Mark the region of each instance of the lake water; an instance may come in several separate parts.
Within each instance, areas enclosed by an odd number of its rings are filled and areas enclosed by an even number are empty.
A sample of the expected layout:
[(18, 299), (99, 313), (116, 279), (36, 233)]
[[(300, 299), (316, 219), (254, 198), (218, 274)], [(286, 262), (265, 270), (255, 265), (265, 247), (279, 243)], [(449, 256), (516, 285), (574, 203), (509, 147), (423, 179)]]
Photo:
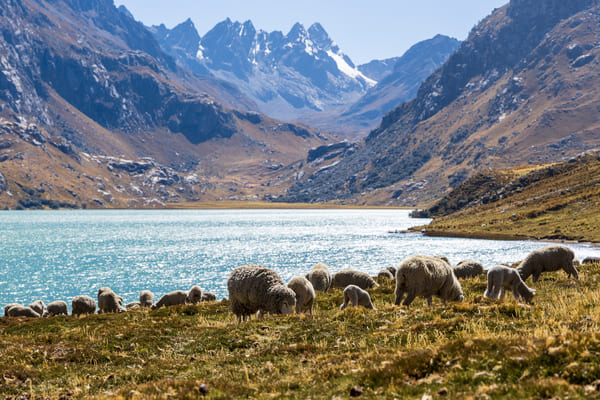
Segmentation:
[[(511, 262), (521, 259), (532, 250), (546, 245), (540, 242), (475, 240), (458, 238), (425, 237), (420, 234), (393, 234), (388, 232), (426, 224), (428, 220), (409, 219), (408, 211), (394, 210), (225, 210), (87, 211), (0, 211), (0, 306), (13, 302), (28, 304), (33, 300), (42, 299), (47, 303), (55, 299), (69, 302), (75, 295), (86, 294), (96, 298), (98, 287), (109, 286), (127, 301), (138, 300), (140, 290), (149, 289), (158, 297), (164, 293), (178, 289), (186, 290), (194, 284), (199, 284), (203, 290), (215, 292), (218, 298), (227, 296), (226, 280), (232, 268), (251, 263), (260, 264), (275, 269), (285, 281), (296, 275), (305, 275), (315, 263), (325, 262), (332, 272), (348, 268), (360, 270), (375, 275), (380, 269), (398, 264), (406, 257), (417, 254), (446, 255), (453, 264), (464, 259), (478, 260), (488, 267), (500, 262)], [(580, 259), (589, 256), (599, 256), (600, 249), (583, 245), (569, 245)]]

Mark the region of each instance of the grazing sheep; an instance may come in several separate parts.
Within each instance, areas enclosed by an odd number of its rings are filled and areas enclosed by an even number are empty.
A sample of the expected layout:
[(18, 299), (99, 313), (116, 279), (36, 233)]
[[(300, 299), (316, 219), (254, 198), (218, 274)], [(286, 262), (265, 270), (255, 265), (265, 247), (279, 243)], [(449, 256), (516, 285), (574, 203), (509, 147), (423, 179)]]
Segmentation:
[(325, 264), (319, 263), (314, 265), (311, 271), (305, 276), (311, 283), (314, 289), (315, 290), (325, 292), (331, 287), (332, 277), (328, 268)]
[(200, 287), (194, 284), (188, 293), (187, 303), (195, 304), (199, 304), (201, 302), (202, 296), (202, 292)]
[(552, 272), (561, 269), (565, 271), (569, 276), (573, 275), (575, 279), (579, 279), (578, 273), (573, 264), (574, 252), (568, 247), (561, 245), (551, 245), (533, 251), (527, 255), (525, 259), (520, 264), (517, 269), (523, 281), (526, 281), (529, 276), (533, 275), (533, 282), (537, 282), (542, 272)]
[(405, 294), (407, 295), (402, 304), (408, 306), (412, 303), (416, 296), (421, 296), (427, 299), (428, 304), (431, 306), (433, 295), (437, 295), (444, 301), (461, 301), (464, 299), (460, 283), (455, 276), (450, 265), (446, 262), (438, 258), (423, 256), (413, 256), (403, 261), (398, 267), (396, 277), (395, 304), (399, 306)]
[(99, 313), (125, 312), (126, 311), (122, 306), (123, 301), (122, 297), (116, 295), (113, 290), (107, 287), (101, 287), (98, 292), (98, 303)]
[(488, 270), (487, 275), (487, 288), (483, 296), (494, 299), (503, 299), (505, 294), (505, 290), (512, 290), (513, 295), (516, 300), (523, 299), (529, 304), (535, 294), (535, 290), (529, 288), (523, 281), (517, 270), (503, 265), (496, 265)]
[(151, 306), (152, 310), (158, 309), (162, 307), (166, 307), (178, 305), (185, 305), (187, 301), (188, 297), (188, 293), (182, 290), (177, 290), (172, 292), (165, 294), (160, 298), (158, 302)]
[(78, 295), (73, 298), (72, 303), (72, 315), (90, 314), (94, 314), (96, 307), (96, 303), (94, 299), (89, 296), (85, 295)]
[(202, 302), (211, 301), (216, 301), (216, 296), (214, 293), (210, 292), (206, 292), (202, 293)]
[(340, 310), (344, 310), (348, 305), (357, 306), (361, 306), (370, 309), (376, 310), (372, 303), (370, 296), (368, 292), (355, 285), (349, 285), (343, 290), (344, 299), (343, 303), (340, 308)]
[(586, 257), (582, 262), (583, 265), (587, 264), (600, 263), (600, 257)]
[(227, 283), (232, 312), (238, 317), (238, 321), (246, 320), (253, 314), (259, 311), (277, 314), (288, 314), (293, 312), (296, 301), (296, 297), (294, 291), (287, 287), (279, 275), (274, 271), (266, 267), (255, 265), (245, 265), (234, 269), (229, 276)]
[(140, 293), (139, 302), (141, 307), (151, 307), (154, 302), (154, 296), (152, 292), (148, 290), (145, 290)]
[(344, 270), (336, 273), (332, 275), (332, 288), (344, 288), (350, 285), (355, 285), (359, 287), (363, 290), (379, 286), (371, 276), (363, 272), (352, 270)]
[(394, 279), (394, 276), (390, 270), (386, 268), (380, 271), (379, 272), (377, 276), (378, 278), (383, 279)]
[(484, 270), (483, 265), (476, 261), (469, 260), (465, 260), (460, 262), (455, 266), (453, 268), (454, 275), (459, 279), (473, 278), (483, 274)]
[(63, 315), (68, 315), (68, 307), (66, 301), (62, 301), (58, 300), (60, 301), (54, 301), (48, 304), (47, 307), (46, 312), (42, 315), (43, 317)]
[(4, 315), (5, 317), (8, 316), (8, 311), (11, 307), (19, 305), (19, 306), (23, 306), (21, 304), (15, 303), (11, 303), (7, 305), (6, 305), (4, 309)]
[(29, 307), (41, 316), (42, 315), (45, 313), (47, 308), (45, 304), (42, 300), (36, 300), (27, 307)]
[(397, 271), (395, 267), (391, 266), (387, 268), (391, 273), (394, 278), (395, 278), (396, 274), (396, 270)]
[(138, 301), (133, 301), (135, 302), (131, 302), (126, 305), (126, 310), (129, 310), (139, 308), (142, 306), (140, 302)]
[(40, 314), (38, 313), (30, 307), (26, 307), (21, 305), (14, 305), (8, 309), (8, 316), (13, 317), (21, 317), (39, 318)]
[(295, 292), (296, 298), (296, 313), (299, 314), (307, 311), (311, 316), (313, 313), (312, 308), (315, 297), (315, 292), (313, 286), (309, 280), (304, 277), (298, 276), (292, 278), (289, 282), (287, 286)]

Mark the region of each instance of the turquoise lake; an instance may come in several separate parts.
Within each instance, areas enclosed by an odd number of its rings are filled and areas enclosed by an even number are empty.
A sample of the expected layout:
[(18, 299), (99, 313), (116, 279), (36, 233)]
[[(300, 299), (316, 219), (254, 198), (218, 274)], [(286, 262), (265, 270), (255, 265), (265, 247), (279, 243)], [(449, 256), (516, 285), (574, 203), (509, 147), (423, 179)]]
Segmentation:
[[(446, 255), (454, 265), (464, 259), (478, 260), (488, 267), (500, 262), (512, 262), (521, 259), (532, 250), (544, 246), (544, 243), (527, 241), (499, 241), (425, 237), (420, 234), (395, 234), (390, 232), (424, 224), (427, 220), (410, 219), (406, 210), (224, 210), (83, 211), (0, 211), (0, 306), (13, 302), (27, 304), (38, 299), (48, 302), (59, 299), (69, 302), (74, 295), (85, 294), (95, 298), (99, 287), (108, 286), (125, 298), (126, 302), (138, 300), (140, 290), (149, 289), (158, 297), (167, 292), (178, 289), (186, 289), (198, 283), (204, 291), (212, 291), (220, 298), (227, 296), (226, 280), (232, 268), (250, 263), (259, 264), (275, 269), (285, 281), (296, 275), (305, 275), (315, 263), (325, 262), (332, 272), (348, 268), (360, 270), (375, 275), (380, 269), (398, 264), (406, 257), (417, 254)], [(600, 255), (600, 249), (584, 245), (569, 245), (580, 259)]]

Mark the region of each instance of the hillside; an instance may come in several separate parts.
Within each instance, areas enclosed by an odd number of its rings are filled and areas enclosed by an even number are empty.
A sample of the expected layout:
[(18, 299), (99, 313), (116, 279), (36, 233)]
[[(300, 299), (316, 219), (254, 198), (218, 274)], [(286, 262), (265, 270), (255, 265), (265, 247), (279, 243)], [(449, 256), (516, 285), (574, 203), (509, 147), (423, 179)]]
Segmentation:
[(474, 28), (467, 39), (445, 64), (423, 83), (415, 99), (398, 107), (385, 116), (381, 125), (353, 152), (331, 167), (304, 175), (287, 193), (286, 201), (343, 200), (347, 202), (415, 206), (429, 203), (445, 194), (476, 172), (488, 168), (503, 168), (531, 163), (536, 164), (560, 161), (600, 147), (600, 132), (596, 116), (600, 101), (598, 86), (598, 55), (597, 38), (600, 33), (600, 7), (597, 1), (583, 0), (564, 2), (556, 0), (515, 0), (495, 11)]
[(138, 310), (120, 314), (26, 320), (22, 318), (0, 318), (0, 367), (3, 378), (0, 393), (3, 398), (172, 398), (176, 399), (193, 398), (349, 398), (352, 394), (367, 398), (546, 398), (566, 397), (591, 399), (600, 397), (600, 341), (598, 336), (600, 264), (580, 267), (580, 279), (576, 281), (559, 272), (543, 276), (533, 287), (538, 291), (533, 305), (519, 304), (512, 300), (494, 301), (481, 298), (486, 286), (484, 277), (463, 281), (465, 302), (443, 304), (435, 297), (432, 308), (420, 297), (409, 308), (393, 306), (393, 281), (384, 281), (370, 293), (377, 311), (351, 307), (339, 312), (343, 291), (336, 289), (318, 295), (314, 306), (315, 316), (271, 316), (239, 325), (229, 310), (228, 302), (204, 302), (197, 306), (182, 306), (154, 311)]
[[(231, 85), (209, 77), (199, 78), (177, 66), (141, 23), (134, 21), (129, 14), (115, 7), (112, 0), (85, 2), (76, 0), (26, 1), (6, 0), (0, 15), (0, 24), (3, 71), (0, 75), (0, 134), (4, 144), (0, 151), (0, 168), (9, 188), (0, 198), (1, 207), (23, 207), (27, 204), (39, 204), (38, 197), (75, 206), (134, 207), (150, 202), (185, 201), (204, 199), (258, 197), (264, 194), (280, 194), (284, 189), (269, 183), (277, 180), (276, 169), (303, 158), (312, 147), (328, 143), (327, 135), (303, 126), (285, 123), (252, 112), (231, 108), (254, 109), (255, 105)], [(110, 162), (137, 164), (109, 170)], [(155, 181), (147, 194), (139, 180)], [(194, 182), (195, 188), (180, 186), (184, 176)], [(151, 179), (145, 175), (155, 168), (160, 176)], [(35, 188), (40, 196), (29, 194)], [(51, 184), (53, 189), (38, 190)]]
[(461, 235), (479, 237), (522, 237), (540, 239), (552, 239), (576, 241), (586, 241), (600, 243), (600, 219), (598, 213), (600, 209), (600, 152), (571, 159), (566, 162), (496, 171), (492, 170), (477, 174), (463, 183), (422, 214), (436, 218), (425, 228), (430, 235)]

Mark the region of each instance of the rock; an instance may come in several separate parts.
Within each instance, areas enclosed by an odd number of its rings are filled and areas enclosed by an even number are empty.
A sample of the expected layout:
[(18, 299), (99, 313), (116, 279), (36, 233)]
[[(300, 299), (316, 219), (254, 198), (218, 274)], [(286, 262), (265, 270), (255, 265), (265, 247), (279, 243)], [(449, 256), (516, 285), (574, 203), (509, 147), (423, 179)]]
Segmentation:
[(59, 137), (53, 136), (49, 138), (48, 142), (59, 150), (65, 154), (70, 156), (77, 160), (80, 160), (79, 154), (77, 152), (68, 140), (63, 137)]
[(352, 386), (350, 390), (350, 396), (353, 397), (358, 397), (362, 395), (363, 393), (363, 388), (360, 386)]
[(8, 187), (6, 179), (0, 170), (0, 194), (1, 194), (8, 189)]
[(150, 169), (154, 166), (154, 163), (146, 161), (138, 162), (140, 161), (122, 160), (117, 161), (109, 162), (108, 167), (115, 169), (123, 170), (130, 173), (137, 174), (141, 174)]
[(574, 60), (571, 65), (575, 68), (578, 68), (586, 65), (593, 61), (595, 57), (595, 55), (591, 54), (587, 54), (583, 55)]

